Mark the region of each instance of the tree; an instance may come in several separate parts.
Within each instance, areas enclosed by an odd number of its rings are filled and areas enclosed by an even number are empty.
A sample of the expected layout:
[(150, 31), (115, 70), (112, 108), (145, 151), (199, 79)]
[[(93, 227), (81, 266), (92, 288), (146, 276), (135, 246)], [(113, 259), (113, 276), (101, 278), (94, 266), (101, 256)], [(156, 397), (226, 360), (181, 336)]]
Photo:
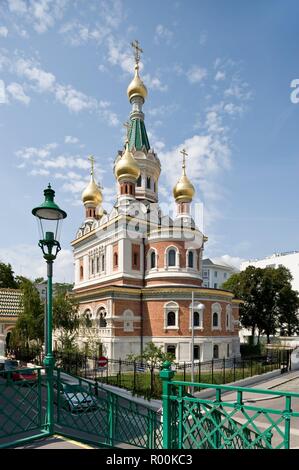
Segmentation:
[(19, 287), (23, 293), (21, 303), (22, 311), (19, 315), (14, 329), (12, 333), (12, 343), (14, 346), (29, 347), (30, 343), (34, 341), (37, 345), (41, 346), (44, 338), (44, 308), (41, 302), (38, 290), (36, 289), (34, 285), (29, 279), (23, 277), (18, 279)]
[(0, 288), (10, 288), (14, 289), (18, 288), (17, 282), (16, 281), (14, 277), (14, 273), (10, 264), (7, 264), (0, 262)]
[(61, 344), (60, 349), (76, 352), (78, 348), (74, 345), (76, 336), (80, 327), (87, 327), (91, 326), (91, 321), (89, 317), (83, 316), (80, 317), (78, 311), (78, 304), (73, 297), (61, 290), (55, 296), (53, 302), (53, 328), (58, 330), (58, 339)]
[(151, 369), (155, 369), (163, 364), (163, 362), (167, 361), (174, 362), (174, 356), (170, 353), (166, 353), (162, 350), (163, 346), (157, 347), (153, 342), (149, 342), (144, 349), (143, 353), (139, 355), (133, 355), (135, 354), (128, 355), (128, 360), (139, 361), (144, 361)]
[(282, 266), (275, 268), (270, 267), (262, 269), (249, 266), (245, 271), (235, 274), (223, 284), (223, 288), (232, 291), (236, 297), (243, 301), (240, 307), (240, 322), (244, 327), (252, 329), (252, 335), (253, 337), (257, 328), (259, 333), (267, 335), (267, 342), (270, 343), (270, 335), (274, 335), (282, 323), (286, 324), (288, 331), (294, 332), (298, 327), (298, 321), (296, 313), (299, 305), (298, 293), (292, 290), (291, 284), (292, 278), (290, 271), (286, 268)]

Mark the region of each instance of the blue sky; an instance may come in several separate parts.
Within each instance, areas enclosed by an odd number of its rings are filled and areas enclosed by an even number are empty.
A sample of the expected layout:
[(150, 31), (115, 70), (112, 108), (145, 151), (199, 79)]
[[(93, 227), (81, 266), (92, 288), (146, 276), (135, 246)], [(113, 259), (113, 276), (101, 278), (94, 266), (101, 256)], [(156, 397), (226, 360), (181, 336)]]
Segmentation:
[(299, 77), (298, 2), (273, 0), (205, 0), (164, 1), (98, 0), (0, 0), (0, 140), (1, 144), (0, 203), (1, 218), (0, 259), (13, 264), (16, 273), (33, 277), (46, 274), (37, 243), (38, 235), (31, 209), (42, 201), (42, 191), (50, 180), (56, 192), (56, 200), (68, 213), (62, 232), (62, 250), (55, 265), (56, 280), (72, 280), (72, 254), (70, 243), (83, 219), (84, 210), (80, 200), (81, 191), (89, 177), (88, 154), (95, 154), (97, 178), (104, 187), (104, 208), (110, 209), (115, 199), (115, 183), (112, 171), (112, 163), (118, 150), (122, 148), (124, 136), (123, 124), (128, 118), (130, 110), (126, 89), (132, 77), (133, 61), (130, 42), (138, 38), (144, 51), (141, 74), (150, 93), (144, 106), (145, 118), (151, 146), (155, 148), (161, 160), (160, 199), (166, 209), (172, 201), (172, 187), (180, 173), (180, 150), (184, 145), (188, 152), (187, 171), (196, 187), (196, 202), (204, 204), (204, 232), (209, 238), (204, 254), (237, 264), (244, 259), (266, 256), (275, 251), (298, 250), (298, 129), (299, 105), (291, 102), (291, 81)]

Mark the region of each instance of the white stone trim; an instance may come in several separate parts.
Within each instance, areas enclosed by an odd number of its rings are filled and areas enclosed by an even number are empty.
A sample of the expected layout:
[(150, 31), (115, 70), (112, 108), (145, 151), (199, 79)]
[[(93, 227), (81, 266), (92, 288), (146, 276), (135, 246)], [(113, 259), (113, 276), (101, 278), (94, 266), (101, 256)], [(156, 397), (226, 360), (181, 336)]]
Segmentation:
[[(164, 304), (164, 329), (167, 330), (178, 330), (179, 328), (179, 305), (175, 302), (173, 301), (171, 301)], [(175, 314), (175, 325), (173, 326), (168, 326), (168, 313), (170, 312), (174, 312)]]

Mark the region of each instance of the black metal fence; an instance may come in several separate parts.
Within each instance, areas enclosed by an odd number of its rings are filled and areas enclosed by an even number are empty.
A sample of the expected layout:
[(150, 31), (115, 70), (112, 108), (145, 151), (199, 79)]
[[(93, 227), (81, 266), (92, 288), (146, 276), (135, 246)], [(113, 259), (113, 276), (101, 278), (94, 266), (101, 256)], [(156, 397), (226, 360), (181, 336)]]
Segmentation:
[[(69, 353), (54, 351), (55, 365), (68, 373), (85, 378), (94, 380), (133, 391), (133, 393), (147, 397), (161, 397), (161, 382), (159, 377), (160, 365), (151, 365), (144, 362), (108, 359), (106, 366), (100, 368), (98, 356), (88, 356), (81, 353)], [(247, 358), (226, 358), (194, 363), (193, 374), (194, 382), (216, 384), (226, 384), (281, 368), (284, 361), (282, 355), (277, 353), (270, 356), (263, 356)], [(18, 350), (12, 351), (17, 359), (26, 362), (32, 362), (38, 365), (42, 365), (43, 353), (33, 349)], [(192, 381), (192, 365), (189, 361), (180, 363), (173, 363), (172, 368), (176, 371), (175, 380)]]

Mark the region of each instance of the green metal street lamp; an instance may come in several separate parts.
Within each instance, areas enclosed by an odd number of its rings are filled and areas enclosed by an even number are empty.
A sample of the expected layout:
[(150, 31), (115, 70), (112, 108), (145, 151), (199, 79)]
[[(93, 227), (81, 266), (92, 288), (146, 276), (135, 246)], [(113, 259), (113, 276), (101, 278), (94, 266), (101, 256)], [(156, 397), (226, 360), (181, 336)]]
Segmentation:
[(53, 395), (53, 378), (54, 360), (52, 348), (52, 287), (53, 263), (57, 255), (61, 248), (59, 241), (60, 228), (62, 220), (67, 217), (66, 212), (60, 209), (54, 201), (55, 192), (50, 185), (44, 191), (45, 201), (39, 206), (32, 210), (32, 214), (37, 218), (40, 229), (41, 237), (38, 245), (42, 250), (44, 258), (47, 263), (47, 276), (48, 280), (47, 287), (47, 301), (45, 343), (45, 356), (44, 363), (46, 371), (47, 387), (47, 418), (46, 425), (50, 434), (53, 433), (54, 418)]

